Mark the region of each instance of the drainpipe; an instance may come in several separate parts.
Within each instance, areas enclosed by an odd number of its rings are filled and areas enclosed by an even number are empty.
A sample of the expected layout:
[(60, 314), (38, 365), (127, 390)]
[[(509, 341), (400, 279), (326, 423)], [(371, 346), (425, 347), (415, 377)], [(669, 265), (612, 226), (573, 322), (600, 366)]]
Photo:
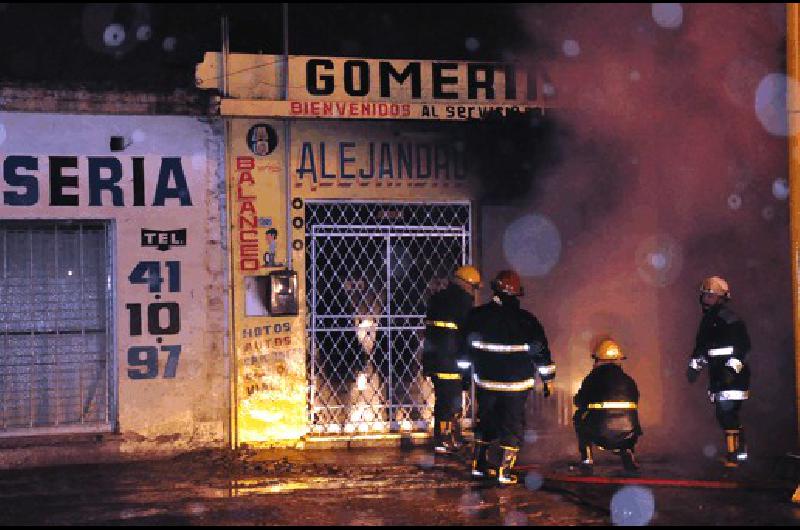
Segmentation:
[(229, 51), (229, 20), (226, 14), (222, 16), (221, 23), (222, 53), (222, 95), (225, 99), (229, 94), (228, 63)]
[[(800, 73), (800, 29), (799, 25), (800, 9), (800, 4), (790, 2), (787, 6), (787, 49), (788, 71), (787, 104), (789, 131), (789, 200), (791, 248), (792, 296), (793, 301), (795, 358), (796, 372), (796, 397), (797, 427), (796, 434), (800, 435), (800, 305), (798, 289), (798, 281), (800, 253), (800, 156), (797, 129), (794, 125), (796, 119), (800, 118), (800, 96), (797, 89), (797, 80)], [(797, 444), (800, 445), (800, 437)]]
[[(293, 265), (291, 210), (291, 195), (292, 195), (290, 170), (291, 160), (291, 122), (289, 118), (284, 118), (284, 154), (285, 190), (286, 231), (285, 235), (286, 253), (286, 267), (291, 270)], [(282, 92), (282, 100), (288, 100), (289, 80), (289, 24), (288, 17), (289, 3), (283, 3), (283, 50), (284, 60)]]

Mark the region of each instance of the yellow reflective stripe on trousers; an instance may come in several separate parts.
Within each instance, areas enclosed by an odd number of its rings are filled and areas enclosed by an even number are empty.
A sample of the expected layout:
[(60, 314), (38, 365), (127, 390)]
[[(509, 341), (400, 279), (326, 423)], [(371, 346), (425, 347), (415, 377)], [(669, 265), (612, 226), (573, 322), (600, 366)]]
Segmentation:
[(636, 409), (638, 405), (634, 402), (612, 402), (611, 401), (607, 402), (591, 403), (588, 406), (589, 409)]
[(447, 321), (430, 320), (426, 320), (425, 325), (433, 327), (437, 327), (457, 330), (458, 326), (456, 323)]
[(729, 356), (733, 354), (734, 350), (733, 346), (724, 347), (711, 349), (708, 350), (708, 356)]
[(715, 393), (709, 393), (712, 400), (721, 401), (738, 401), (745, 400), (749, 399), (749, 391), (739, 390), (726, 390)]
[(533, 378), (522, 381), (514, 382), (503, 382), (487, 380), (482, 380), (476, 375), (474, 375), (474, 381), (478, 387), (488, 390), (497, 391), (523, 391), (531, 389), (535, 386), (535, 379)]
[(452, 380), (461, 379), (461, 374), (457, 373), (436, 373), (434, 374), (437, 378), (441, 379), (446, 380)]

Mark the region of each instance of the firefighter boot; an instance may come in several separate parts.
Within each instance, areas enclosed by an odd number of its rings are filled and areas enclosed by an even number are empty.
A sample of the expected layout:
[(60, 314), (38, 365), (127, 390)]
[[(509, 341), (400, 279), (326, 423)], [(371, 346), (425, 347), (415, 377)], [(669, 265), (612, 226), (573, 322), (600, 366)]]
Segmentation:
[(473, 477), (480, 478), (484, 478), (487, 474), (489, 472), (486, 458), (489, 444), (480, 440), (475, 440), (475, 444), (472, 463), (471, 473)]
[(745, 436), (743, 431), (740, 427), (739, 433), (739, 437), (737, 455), (737, 460), (740, 464), (745, 463), (748, 459), (748, 449)]
[(501, 462), (498, 470), (497, 479), (500, 484), (516, 484), (518, 481), (518, 477), (512, 473), (512, 469), (516, 461), (519, 450), (519, 448), (507, 446), (501, 446), (502, 452)]
[(455, 420), (451, 422), (451, 428), (450, 445), (452, 453), (457, 453), (461, 451), (465, 446), (464, 439), (461, 432), (461, 426), (460, 417), (456, 415)]
[(639, 469), (639, 465), (636, 460), (634, 454), (633, 449), (623, 449), (620, 453), (623, 465), (625, 471), (629, 473), (636, 473)]
[(452, 426), (452, 422), (444, 421), (436, 421), (434, 432), (434, 451), (438, 454), (445, 454), (450, 452), (448, 440), (451, 436)]
[(593, 473), (593, 464), (592, 449), (591, 444), (582, 444), (579, 446), (580, 456), (580, 461), (577, 467), (583, 474), (590, 475)]
[(725, 430), (726, 444), (727, 455), (723, 463), (725, 467), (732, 468), (738, 467), (739, 460), (738, 457), (739, 454), (740, 430), (737, 429), (733, 430)]
[(455, 420), (446, 422), (446, 427), (443, 433), (442, 439), (446, 454), (455, 454), (459, 452), (462, 447), (460, 440), (460, 428), (458, 420)]

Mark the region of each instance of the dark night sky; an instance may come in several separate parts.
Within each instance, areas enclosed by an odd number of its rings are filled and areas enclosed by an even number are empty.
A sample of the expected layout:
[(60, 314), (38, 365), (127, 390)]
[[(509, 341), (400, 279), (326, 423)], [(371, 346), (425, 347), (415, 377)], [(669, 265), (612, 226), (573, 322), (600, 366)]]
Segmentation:
[[(220, 50), (220, 18), (223, 13), (229, 15), (231, 51), (245, 53), (283, 53), (282, 4), (0, 4), (0, 81), (7, 83), (23, 82), (54, 86), (87, 85), (91, 87), (159, 91), (193, 87), (195, 63), (201, 61), (203, 52)], [(290, 53), (299, 55), (352, 56), (396, 58), (501, 60), (526, 44), (523, 30), (512, 13), (514, 5), (460, 4), (289, 4)], [(123, 29), (124, 34), (108, 30), (114, 23)]]

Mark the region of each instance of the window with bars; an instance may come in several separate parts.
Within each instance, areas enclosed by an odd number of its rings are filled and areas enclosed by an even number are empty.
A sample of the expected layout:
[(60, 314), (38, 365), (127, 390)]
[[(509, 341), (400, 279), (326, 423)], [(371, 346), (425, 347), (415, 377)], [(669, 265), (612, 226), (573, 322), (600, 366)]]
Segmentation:
[(111, 429), (113, 394), (112, 382), (111, 287), (110, 224), (102, 221), (0, 221), (0, 436), (30, 433), (102, 431)]

